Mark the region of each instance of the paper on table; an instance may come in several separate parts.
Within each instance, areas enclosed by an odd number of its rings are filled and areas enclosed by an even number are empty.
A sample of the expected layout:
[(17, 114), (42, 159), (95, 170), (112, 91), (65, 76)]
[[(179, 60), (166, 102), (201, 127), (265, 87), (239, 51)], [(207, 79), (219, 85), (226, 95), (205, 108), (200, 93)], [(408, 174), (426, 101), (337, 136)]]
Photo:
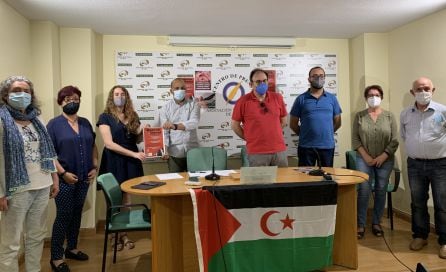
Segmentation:
[[(210, 170), (206, 171), (198, 171), (188, 172), (189, 177), (204, 177), (207, 175), (211, 174), (213, 172)], [(229, 176), (229, 174), (237, 172), (233, 170), (216, 170), (215, 173), (221, 176)]]
[(168, 173), (164, 174), (156, 174), (156, 177), (161, 180), (162, 180), (179, 179), (184, 178), (184, 177), (177, 173)]
[(228, 176), (232, 173), (236, 173), (236, 171), (232, 170), (217, 170), (216, 173), (221, 176)]

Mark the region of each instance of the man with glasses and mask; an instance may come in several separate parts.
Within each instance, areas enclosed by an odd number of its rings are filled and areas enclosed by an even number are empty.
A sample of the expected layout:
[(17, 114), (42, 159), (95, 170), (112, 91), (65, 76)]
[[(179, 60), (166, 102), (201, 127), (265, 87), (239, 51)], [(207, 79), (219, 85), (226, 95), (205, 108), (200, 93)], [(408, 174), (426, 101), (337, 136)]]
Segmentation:
[(299, 136), (298, 153), (298, 166), (313, 166), (320, 157), (320, 165), (326, 167), (333, 167), (334, 150), (335, 146), (334, 133), (341, 127), (341, 109), (336, 96), (324, 90), (325, 76), (325, 72), (321, 67), (317, 66), (310, 69), (308, 80), (310, 84), (310, 88), (304, 93), (297, 97), (290, 112), (290, 128)]
[(407, 157), (407, 163), (409, 183), (411, 194), (412, 230), (412, 235), (413, 239), (409, 246), (410, 249), (416, 251), (421, 250), (428, 243), (427, 239), (430, 231), (430, 223), (427, 202), (429, 198), (429, 185), (431, 185), (434, 208), (435, 229), (438, 236), (438, 242), (440, 246), (438, 254), (440, 258), (446, 259), (446, 149), (446, 106), (432, 101), (432, 96), (435, 90), (432, 82), (429, 78), (421, 77), (413, 82), (413, 86), (410, 92), (415, 97), (415, 103), (403, 110), (400, 116), (400, 133), (405, 143)]
[(251, 92), (241, 97), (237, 102), (233, 110), (232, 119), (232, 129), (240, 138), (245, 140), (248, 156), (249, 166), (271, 166), (288, 167), (288, 162), (286, 152), (286, 147), (282, 129), (286, 126), (287, 114), (286, 107), (282, 96), (278, 93), (272, 92), (268, 92), (268, 76), (267, 72), (261, 69), (254, 69), (250, 74), (250, 82)]
[(180, 78), (176, 78), (171, 83), (171, 87), (170, 91), (173, 97), (173, 99), (164, 105), (160, 112), (160, 119), (161, 125), (165, 131), (165, 135), (167, 152), (162, 158), (168, 161), (169, 172), (183, 172), (187, 171), (187, 163), (186, 154), (188, 150), (198, 147), (197, 129), (200, 117), (200, 107), (193, 99), (186, 96), (185, 82)]

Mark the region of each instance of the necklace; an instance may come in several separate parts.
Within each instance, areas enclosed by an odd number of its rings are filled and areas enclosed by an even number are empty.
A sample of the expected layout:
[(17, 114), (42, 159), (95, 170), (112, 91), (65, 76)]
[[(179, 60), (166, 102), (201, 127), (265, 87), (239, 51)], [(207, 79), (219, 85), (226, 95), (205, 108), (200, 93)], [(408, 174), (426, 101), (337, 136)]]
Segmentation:
[(69, 123), (69, 124), (73, 126), (77, 124), (78, 118), (77, 117), (72, 120), (71, 119), (66, 117), (66, 118)]

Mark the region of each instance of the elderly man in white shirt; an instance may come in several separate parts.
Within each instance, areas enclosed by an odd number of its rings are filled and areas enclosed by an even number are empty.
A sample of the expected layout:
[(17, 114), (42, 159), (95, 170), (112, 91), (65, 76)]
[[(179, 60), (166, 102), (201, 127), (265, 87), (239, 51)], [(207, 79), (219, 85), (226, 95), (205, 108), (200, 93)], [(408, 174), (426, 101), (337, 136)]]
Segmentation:
[(167, 149), (167, 153), (162, 158), (168, 160), (168, 164), (169, 172), (183, 172), (187, 171), (187, 164), (186, 155), (187, 151), (198, 146), (197, 129), (200, 117), (200, 106), (191, 98), (186, 96), (185, 83), (182, 79), (178, 78), (172, 81), (170, 90), (174, 99), (166, 103), (160, 111), (160, 121), (162, 126), (165, 131), (165, 136)]
[(438, 242), (440, 246), (439, 253), (440, 258), (446, 258), (446, 138), (446, 106), (435, 102), (431, 100), (435, 89), (431, 80), (425, 77), (421, 77), (413, 82), (413, 86), (410, 92), (415, 98), (415, 103), (402, 111), (400, 118), (401, 136), (405, 143), (406, 151), (408, 156), (407, 163), (409, 182), (411, 193), (412, 227), (413, 239), (410, 245), (410, 249), (415, 251), (420, 250), (427, 244), (427, 240), (430, 228), (429, 216), (427, 204), (429, 196), (429, 186), (431, 184), (434, 207), (435, 228), (438, 235)]

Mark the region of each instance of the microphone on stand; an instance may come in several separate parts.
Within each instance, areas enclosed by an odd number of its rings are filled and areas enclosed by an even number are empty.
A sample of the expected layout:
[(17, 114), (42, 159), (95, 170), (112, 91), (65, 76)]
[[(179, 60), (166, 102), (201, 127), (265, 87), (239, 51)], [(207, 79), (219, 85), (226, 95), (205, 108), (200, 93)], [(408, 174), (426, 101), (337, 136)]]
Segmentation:
[(321, 164), (321, 160), (319, 154), (315, 148), (311, 149), (313, 150), (317, 157), (316, 161), (317, 163), (318, 169), (314, 169), (309, 172), (308, 174), (312, 176), (324, 176), (325, 174), (325, 173), (322, 168)]
[(208, 175), (205, 176), (206, 181), (207, 180), (210, 180), (215, 181), (220, 179), (220, 175), (216, 174), (215, 171), (215, 161), (214, 154), (213, 150), (214, 148), (212, 145), (211, 149), (212, 159), (212, 173)]
[(318, 169), (314, 169), (309, 172), (308, 174), (314, 176), (323, 176), (323, 177), (325, 181), (329, 181), (333, 180), (330, 174), (327, 173), (322, 169), (320, 156), (316, 148), (313, 148), (313, 150), (316, 154), (317, 158), (317, 163)]

